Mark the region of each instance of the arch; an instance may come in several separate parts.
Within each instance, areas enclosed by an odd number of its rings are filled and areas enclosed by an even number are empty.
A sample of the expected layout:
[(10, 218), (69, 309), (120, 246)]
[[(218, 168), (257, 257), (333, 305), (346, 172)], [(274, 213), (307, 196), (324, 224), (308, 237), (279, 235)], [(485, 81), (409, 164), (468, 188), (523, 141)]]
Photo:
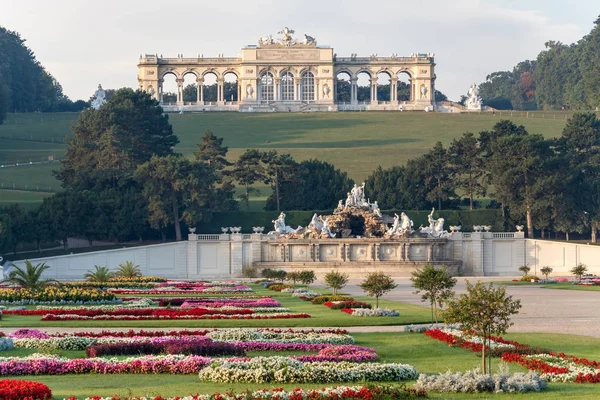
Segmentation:
[(175, 70), (168, 70), (163, 73), (159, 82), (159, 101), (164, 104), (176, 104), (178, 101), (178, 86), (177, 81), (179, 77)]
[(370, 102), (373, 98), (372, 93), (373, 92), (372, 85), (372, 71), (365, 69), (361, 69), (355, 74), (356, 80), (356, 100), (360, 103)]
[(175, 78), (176, 79), (180, 78), (180, 76), (176, 70), (172, 68), (170, 68), (162, 72), (161, 76), (160, 74), (160, 79), (164, 80), (167, 75), (173, 75)]
[(212, 69), (210, 69), (202, 72), (202, 100), (205, 102), (218, 102), (218, 83), (219, 75), (217, 71)]
[(376, 73), (376, 100), (381, 101), (389, 102), (393, 100), (392, 89), (393, 84), (392, 81), (392, 73), (388, 70), (384, 68), (380, 70)]
[[(353, 74), (348, 70), (345, 69), (337, 71), (335, 78), (335, 99), (336, 103), (352, 103), (354, 99), (353, 98), (353, 85), (352, 80)], [(343, 78), (345, 75), (346, 79)]]
[(261, 74), (259, 80), (259, 99), (262, 101), (274, 101), (274, 75), (270, 72), (266, 71)]
[(295, 100), (295, 89), (294, 91), (295, 82), (294, 75), (288, 70), (283, 70), (280, 75), (280, 81), (281, 95), (280, 97), (282, 101), (291, 101)]
[(240, 74), (240, 73), (237, 69), (231, 68), (227, 68), (222, 74), (222, 75), (224, 79), (226, 75), (231, 74), (235, 75), (236, 79), (239, 80)]
[(307, 69), (301, 73), (301, 80), (300, 84), (301, 90), (301, 101), (315, 101), (315, 75), (311, 70)]
[(227, 70), (223, 72), (223, 101), (238, 102), (240, 97), (239, 86), (239, 78), (237, 74), (232, 70)]
[(199, 72), (195, 69), (190, 68), (188, 69), (187, 69), (181, 73), (181, 77), (184, 78), (185, 78), (186, 75), (192, 74), (197, 79), (199, 76)]
[(414, 98), (414, 89), (412, 83), (412, 75), (410, 71), (405, 69), (397, 71), (396, 77), (397, 75), (396, 93), (397, 99), (399, 103), (408, 102), (412, 102)]
[(195, 103), (198, 99), (197, 74), (191, 71), (187, 71), (182, 74), (182, 95), (184, 104), (187, 103)]

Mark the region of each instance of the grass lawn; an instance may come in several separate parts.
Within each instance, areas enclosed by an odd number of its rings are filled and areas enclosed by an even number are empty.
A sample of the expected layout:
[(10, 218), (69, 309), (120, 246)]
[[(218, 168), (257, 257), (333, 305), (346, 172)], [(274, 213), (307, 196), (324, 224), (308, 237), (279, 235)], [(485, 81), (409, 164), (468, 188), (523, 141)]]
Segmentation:
[[(48, 376), (30, 376), (25, 379), (43, 382), (51, 388), (55, 399), (62, 399), (67, 396), (75, 395), (81, 398), (95, 394), (109, 396), (116, 394), (125, 395), (160, 395), (167, 396), (184, 395), (192, 393), (209, 393), (233, 390), (237, 392), (267, 387), (283, 387), (290, 389), (300, 386), (307, 388), (319, 388), (336, 384), (286, 384), (224, 384), (199, 382), (197, 375), (103, 375), (88, 374), (82, 375)], [(437, 373), (449, 370), (462, 371), (476, 368), (480, 361), (477, 354), (458, 348), (450, 348), (444, 343), (430, 339), (421, 334), (403, 333), (355, 333), (356, 344), (376, 348), (382, 362), (398, 362), (412, 365), (421, 373)], [(551, 383), (546, 391), (540, 393), (520, 394), (442, 394), (430, 393), (430, 399), (559, 399), (565, 398), (576, 399), (597, 399), (600, 388), (596, 385), (588, 384), (563, 384)], [(571, 354), (592, 359), (600, 359), (600, 339), (568, 335), (546, 334), (510, 334), (505, 337), (534, 345), (548, 347)], [(522, 367), (510, 363), (510, 372), (525, 371)], [(493, 360), (493, 370), (498, 369), (498, 359)]]
[[(224, 138), (224, 145), (229, 147), (229, 157), (232, 161), (248, 148), (273, 149), (283, 153), (289, 152), (297, 160), (315, 158), (330, 162), (358, 181), (365, 179), (378, 166), (388, 167), (401, 164), (430, 150), (438, 139), (447, 146), (455, 138), (468, 131), (476, 133), (490, 129), (498, 120), (507, 118), (518, 124), (523, 124), (532, 133), (540, 133), (547, 137), (555, 137), (561, 135), (567, 113), (556, 113), (556, 120), (546, 113), (530, 113), (530, 118), (525, 118), (526, 113), (500, 114), (459, 114), (379, 112), (339, 113), (228, 113), (170, 114), (169, 118), (180, 141), (175, 150), (189, 157), (196, 150), (196, 146), (205, 130), (210, 129), (218, 136)], [(69, 126), (76, 122), (77, 113), (61, 114), (12, 114), (8, 116), (8, 122), (0, 126), (0, 163), (17, 160), (27, 162), (31, 159), (47, 159), (47, 155), (54, 155), (57, 159), (63, 156), (66, 148), (63, 140), (71, 134)], [(51, 173), (58, 168), (58, 164), (44, 164), (4, 169), (0, 169), (0, 183), (27, 185), (31, 187), (49, 186), (53, 190), (59, 190), (60, 186)], [(267, 186), (257, 187), (261, 192), (253, 198), (252, 210), (260, 210), (264, 199), (271, 193)]]

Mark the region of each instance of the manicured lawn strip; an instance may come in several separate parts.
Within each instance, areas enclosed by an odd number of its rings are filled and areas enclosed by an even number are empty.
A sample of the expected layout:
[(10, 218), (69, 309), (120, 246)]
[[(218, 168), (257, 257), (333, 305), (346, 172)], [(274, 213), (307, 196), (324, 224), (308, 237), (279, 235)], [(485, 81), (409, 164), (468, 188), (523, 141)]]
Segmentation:
[[(267, 387), (284, 387), (292, 390), (297, 384), (282, 385), (256, 384), (217, 384), (200, 382), (196, 375), (70, 375), (66, 376), (28, 376), (23, 379), (39, 381), (46, 384), (52, 389), (55, 399), (62, 399), (70, 394), (82, 397), (94, 394), (109, 396), (116, 394), (148, 395), (157, 395), (170, 396), (233, 390), (237, 392)], [(452, 348), (441, 342), (435, 341), (421, 334), (403, 333), (355, 333), (356, 344), (375, 348), (383, 361), (407, 363), (414, 366), (420, 372), (430, 373), (443, 372), (449, 369), (462, 371), (478, 367), (480, 360), (478, 355), (459, 348)], [(597, 385), (551, 383), (547, 391), (540, 393), (516, 394), (458, 394), (454, 395), (429, 393), (433, 399), (548, 399), (597, 399), (599, 389)], [(600, 339), (569, 335), (547, 334), (510, 334), (507, 338), (524, 342), (532, 345), (543, 346), (592, 359), (600, 359)], [(510, 372), (525, 371), (522, 367), (510, 365)], [(323, 384), (301, 385), (306, 388), (321, 388)], [(493, 370), (498, 369), (498, 359), (493, 362)]]
[(571, 283), (555, 283), (549, 284), (525, 282), (499, 281), (493, 283), (501, 285), (510, 286), (530, 286), (539, 287), (545, 289), (571, 290), (588, 291), (600, 291), (600, 286), (575, 285)]

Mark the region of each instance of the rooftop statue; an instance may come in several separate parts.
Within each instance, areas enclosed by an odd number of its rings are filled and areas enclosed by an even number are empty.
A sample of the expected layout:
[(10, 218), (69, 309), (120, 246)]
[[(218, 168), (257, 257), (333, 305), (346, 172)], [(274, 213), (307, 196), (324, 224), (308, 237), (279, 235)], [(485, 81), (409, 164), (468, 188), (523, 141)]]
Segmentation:
[(468, 110), (481, 110), (482, 106), (482, 101), (480, 97), (479, 96), (479, 90), (478, 86), (474, 83), (473, 83), (468, 90), (466, 104)]
[(274, 231), (269, 232), (270, 235), (274, 234), (277, 235), (296, 233), (304, 228), (299, 226), (296, 230), (291, 227), (286, 225), (285, 219), (286, 215), (284, 212), (281, 212), (278, 218), (272, 221), (274, 225)]
[(94, 94), (95, 99), (91, 101), (91, 108), (95, 109), (95, 110), (99, 109), (102, 105), (106, 103), (106, 94), (101, 85), (102, 84), (99, 84), (97, 89)]

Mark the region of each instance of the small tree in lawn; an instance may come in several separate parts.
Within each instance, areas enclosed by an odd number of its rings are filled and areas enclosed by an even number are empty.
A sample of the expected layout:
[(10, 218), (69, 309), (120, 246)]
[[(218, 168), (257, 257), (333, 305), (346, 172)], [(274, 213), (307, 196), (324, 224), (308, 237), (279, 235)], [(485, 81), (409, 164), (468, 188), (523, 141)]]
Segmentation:
[(316, 280), (316, 276), (314, 272), (315, 271), (309, 270), (308, 271), (304, 271), (300, 272), (299, 277), (300, 282), (308, 287), (311, 284)]
[(540, 270), (540, 272), (544, 275), (546, 280), (548, 280), (548, 277), (551, 272), (552, 274), (553, 269), (551, 267), (545, 266), (547, 267), (542, 267)]
[(300, 280), (300, 273), (297, 271), (292, 271), (288, 273), (287, 274), (286, 279), (287, 281), (291, 281), (293, 284), (293, 286), (296, 286), (296, 282)]
[(520, 272), (522, 272), (524, 276), (528, 275), (531, 269), (528, 265), (523, 265), (518, 268)]
[(457, 280), (450, 276), (445, 266), (441, 268), (436, 268), (432, 265), (428, 264), (423, 267), (423, 269), (418, 269), (410, 274), (413, 276), (410, 278), (416, 291), (413, 293), (418, 294), (424, 292), (421, 297), (422, 301), (429, 300), (431, 307), (432, 321), (438, 322), (438, 313), (437, 308), (442, 306), (444, 302), (454, 296), (453, 289), (457, 282)]
[(347, 283), (349, 278), (348, 274), (342, 273), (336, 271), (332, 271), (323, 276), (327, 287), (331, 288), (334, 296), (337, 295), (337, 291), (343, 288)]
[(506, 294), (506, 287), (492, 285), (486, 286), (481, 281), (473, 285), (467, 281), (467, 293), (449, 301), (448, 306), (444, 313), (445, 320), (449, 323), (460, 323), (465, 331), (473, 331), (484, 339), (481, 356), (482, 372), (484, 374), (491, 372), (491, 355), (488, 355), (488, 365), (486, 368), (486, 349), (491, 347), (490, 335), (495, 334), (504, 334), (513, 323), (509, 321), (511, 316), (518, 313), (521, 306), (520, 300), (516, 300)]
[(588, 266), (582, 263), (579, 263), (578, 265), (573, 268), (572, 268), (570, 272), (580, 280), (581, 280), (582, 276), (586, 274), (588, 270)]
[(379, 298), (384, 294), (392, 290), (398, 286), (390, 276), (385, 274), (382, 272), (374, 272), (368, 274), (365, 280), (359, 285), (364, 292), (370, 297), (376, 297), (376, 308), (379, 308), (378, 303)]

